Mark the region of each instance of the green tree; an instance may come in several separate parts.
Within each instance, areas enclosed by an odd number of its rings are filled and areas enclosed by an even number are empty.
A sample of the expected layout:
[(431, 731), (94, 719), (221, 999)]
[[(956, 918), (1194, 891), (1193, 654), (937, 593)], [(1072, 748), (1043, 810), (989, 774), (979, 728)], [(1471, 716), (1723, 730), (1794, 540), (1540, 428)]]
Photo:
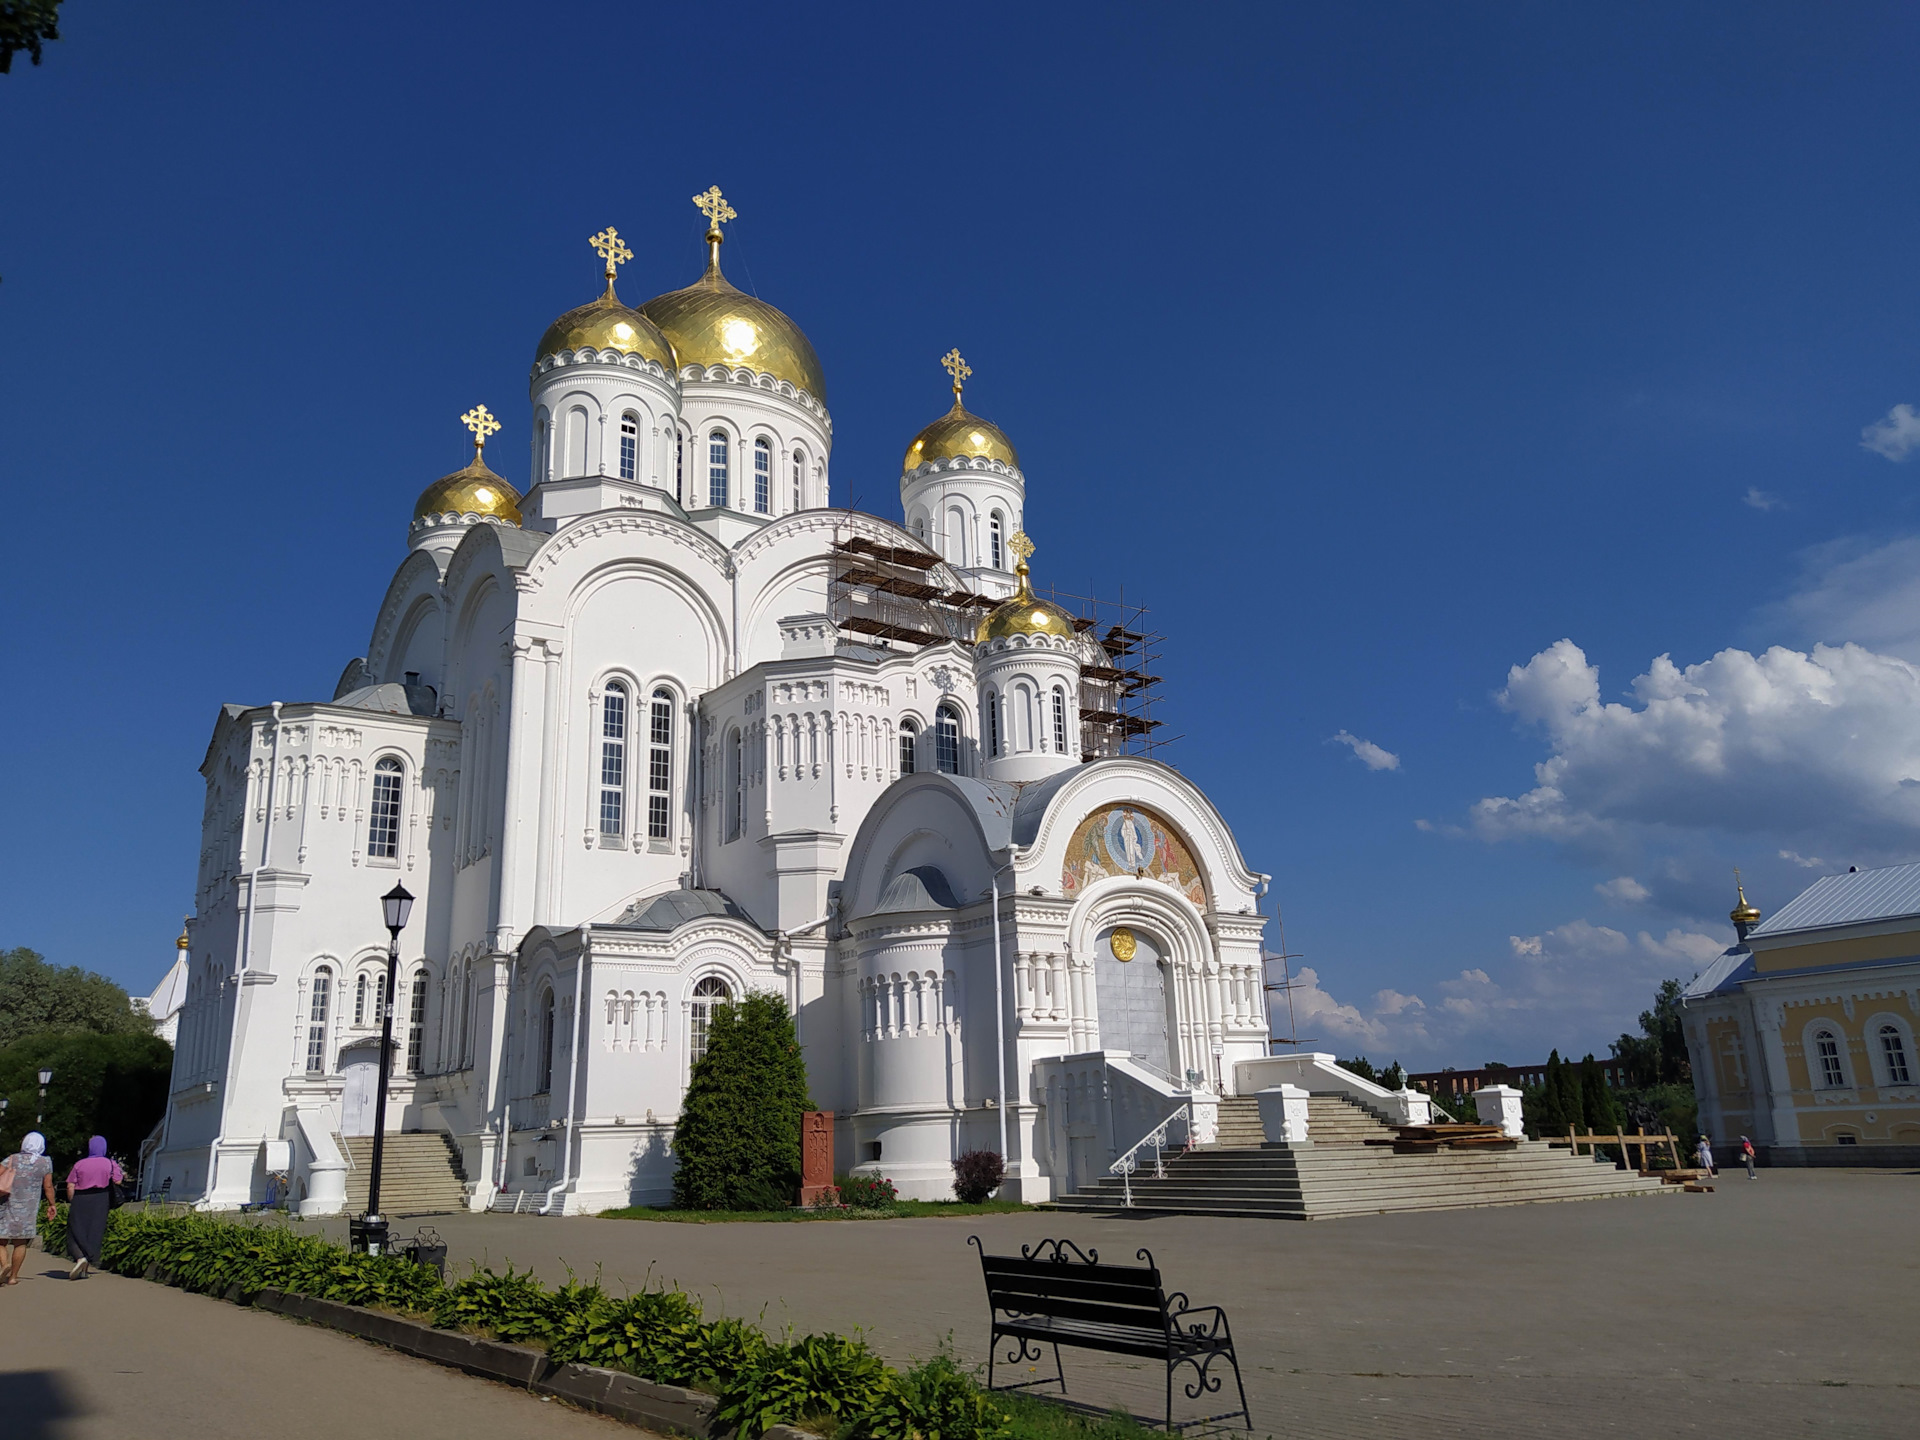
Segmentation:
[(37, 1127), (46, 1135), (49, 1153), (62, 1168), (85, 1155), (88, 1138), (98, 1133), (107, 1139), (110, 1153), (131, 1165), (142, 1143), (163, 1115), (169, 1091), (173, 1048), (152, 1033), (107, 1035), (52, 1031), (33, 1035), (0, 1049), (0, 1092), (11, 1101), (0, 1129), (0, 1154), (12, 1153), (39, 1113), (38, 1072), (44, 1068), (54, 1073), (45, 1098), (44, 1122)]
[(677, 1164), (674, 1182), (675, 1205), (681, 1209), (764, 1210), (793, 1205), (800, 1181), (801, 1113), (811, 1108), (804, 1062), (790, 1012), (781, 996), (753, 991), (740, 1002), (714, 1007), (705, 1055), (694, 1066), (673, 1141)]
[(1364, 1055), (1354, 1058), (1338, 1062), (1342, 1068), (1369, 1081), (1375, 1081), (1377, 1077), (1375, 1069)]
[(1624, 1034), (1610, 1047), (1614, 1057), (1625, 1065), (1629, 1085), (1636, 1089), (1691, 1082), (1691, 1069), (1684, 1036), (1681, 1008), (1682, 983), (1674, 978), (1660, 984), (1652, 1009), (1640, 1013), (1640, 1035)]
[(1582, 1124), (1596, 1133), (1604, 1133), (1615, 1129), (1620, 1124), (1621, 1114), (1607, 1085), (1599, 1063), (1590, 1052), (1581, 1062), (1578, 1073), (1580, 1113)]
[(73, 967), (54, 967), (33, 949), (17, 948), (0, 953), (0, 1049), (25, 1037), (46, 1032), (118, 1035), (151, 1035), (151, 1019), (132, 1010), (125, 990), (99, 975)]
[(28, 53), (35, 67), (41, 63), (43, 42), (59, 39), (57, 23), (60, 0), (0, 0), (0, 73), (9, 73), (14, 54), (20, 51)]

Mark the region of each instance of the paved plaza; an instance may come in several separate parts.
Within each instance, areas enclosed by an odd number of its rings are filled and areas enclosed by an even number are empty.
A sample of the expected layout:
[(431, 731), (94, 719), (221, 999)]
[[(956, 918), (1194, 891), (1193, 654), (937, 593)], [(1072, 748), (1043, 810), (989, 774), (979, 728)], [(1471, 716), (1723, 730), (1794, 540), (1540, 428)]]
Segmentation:
[[(861, 1330), (895, 1361), (927, 1354), (948, 1337), (962, 1358), (984, 1359), (984, 1304), (970, 1233), (997, 1249), (1060, 1233), (1122, 1262), (1149, 1246), (1173, 1285), (1230, 1311), (1259, 1434), (1298, 1437), (1571, 1436), (1719, 1432), (1905, 1437), (1920, 1433), (1920, 1254), (1913, 1241), (1920, 1176), (1910, 1172), (1776, 1172), (1723, 1176), (1718, 1193), (1360, 1218), (1317, 1223), (1044, 1215), (935, 1220), (710, 1226), (623, 1221), (456, 1215), (431, 1218), (455, 1258), (532, 1267), (550, 1281), (597, 1272), (610, 1288), (666, 1279), (703, 1295), (709, 1310), (759, 1318), (770, 1328)], [(325, 1332), (150, 1285), (104, 1277), (72, 1286), (36, 1279), (0, 1296), (0, 1414), (52, 1403), (83, 1412), (38, 1432), (53, 1437), (140, 1433), (336, 1435), (363, 1404), (392, 1419), (378, 1434), (479, 1436), (521, 1432), (532, 1407), (541, 1423), (612, 1434), (607, 1423)], [(1065, 1352), (1072, 1395), (1153, 1413), (1161, 1379), (1152, 1369)], [(30, 1275), (53, 1270), (37, 1255)]]

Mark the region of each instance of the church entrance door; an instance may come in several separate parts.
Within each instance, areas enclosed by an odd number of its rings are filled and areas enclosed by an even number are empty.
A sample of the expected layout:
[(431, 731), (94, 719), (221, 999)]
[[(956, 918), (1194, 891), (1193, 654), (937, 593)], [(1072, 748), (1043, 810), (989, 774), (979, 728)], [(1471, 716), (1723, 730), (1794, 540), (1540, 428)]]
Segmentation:
[(1164, 958), (1160, 947), (1149, 935), (1126, 926), (1116, 926), (1099, 936), (1094, 964), (1100, 1043), (1103, 1048), (1126, 1051), (1165, 1076), (1172, 1073)]
[(373, 1135), (375, 1098), (378, 1086), (378, 1050), (376, 1045), (356, 1047), (343, 1053), (341, 1066), (343, 1083), (341, 1134), (346, 1137)]

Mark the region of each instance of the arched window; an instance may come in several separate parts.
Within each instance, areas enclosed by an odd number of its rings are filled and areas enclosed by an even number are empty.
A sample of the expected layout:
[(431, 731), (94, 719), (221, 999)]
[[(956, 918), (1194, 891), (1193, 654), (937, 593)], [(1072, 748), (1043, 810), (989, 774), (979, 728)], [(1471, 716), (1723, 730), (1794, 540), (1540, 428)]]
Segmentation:
[(356, 979), (353, 1024), (356, 1028), (366, 1024), (366, 1006), (368, 987), (368, 977), (363, 971)]
[(1902, 1033), (1896, 1025), (1886, 1024), (1879, 1029), (1878, 1037), (1887, 1085), (1892, 1086), (1902, 1086), (1911, 1084), (1911, 1072)]
[(608, 683), (602, 702), (602, 742), (600, 762), (599, 825), (602, 836), (617, 836), (622, 833), (624, 820), (625, 753), (628, 719), (628, 692), (624, 683), (616, 680)]
[(964, 513), (959, 507), (950, 507), (947, 512), (946, 557), (953, 565), (965, 567), (968, 563), (966, 525)]
[(306, 1071), (310, 1074), (324, 1073), (327, 1045), (327, 1025), (330, 1007), (332, 972), (329, 967), (321, 966), (312, 976), (306, 1061)]
[(770, 443), (764, 438), (757, 438), (754, 445), (754, 513), (771, 514), (771, 489), (773, 481), (772, 449)]
[(566, 451), (566, 477), (587, 475), (587, 457), (590, 422), (588, 411), (583, 407), (576, 406), (569, 410), (567, 418)]
[(1053, 747), (1056, 753), (1068, 754), (1067, 727), (1066, 694), (1064, 687), (1056, 686), (1052, 692), (1052, 713)]
[(1002, 516), (996, 511), (990, 516), (989, 533), (991, 564), (994, 569), (1005, 569), (1003, 541), (1003, 532), (1004, 528)]
[(960, 722), (958, 712), (950, 705), (942, 704), (936, 713), (935, 732), (936, 768), (943, 773), (960, 774)]
[(689, 1064), (697, 1064), (707, 1053), (713, 1006), (732, 1002), (732, 993), (725, 981), (715, 976), (706, 976), (695, 984), (690, 1010)]
[(803, 487), (806, 457), (803, 449), (797, 448), (793, 451), (791, 462), (791, 511), (798, 511), (804, 508)]
[(981, 713), (988, 756), (997, 757), (1001, 754), (999, 699), (994, 691), (988, 690), (983, 694)]
[(1036, 695), (1033, 686), (1023, 681), (1016, 684), (1008, 693), (1008, 713), (1006, 719), (1008, 734), (1008, 749), (1010, 753), (1027, 753), (1036, 749)]
[(637, 416), (631, 412), (623, 414), (620, 423), (619, 456), (619, 477), (630, 481), (636, 477), (638, 429)]
[(917, 540), (923, 543), (927, 540), (927, 524), (924, 516), (916, 516), (913, 521), (912, 533)]
[(471, 1029), (473, 962), (469, 959), (462, 967), (461, 973), (456, 982), (455, 998), (458, 1006), (459, 1025), (457, 1057), (462, 1068), (469, 1064)]
[(714, 431), (709, 436), (709, 505), (724, 508), (729, 504), (728, 489), (729, 442), (724, 432)]
[(740, 839), (743, 828), (743, 744), (740, 731), (736, 728), (729, 731), (726, 740), (724, 782), (726, 790), (725, 799), (725, 841), (730, 842)]
[(422, 1071), (428, 981), (426, 969), (415, 970), (410, 994), (406, 1057), (406, 1072), (417, 1076)]
[(536, 1093), (550, 1093), (552, 1086), (556, 1023), (555, 996), (550, 988), (542, 992), (540, 1027), (540, 1081)]
[(674, 444), (674, 497), (677, 503), (684, 504), (684, 464), (685, 438), (684, 433), (676, 430)]
[(536, 486), (549, 478), (551, 461), (551, 444), (548, 420), (543, 414), (536, 422), (534, 472), (533, 481)]
[(375, 973), (374, 998), (374, 1006), (369, 1022), (376, 1027), (380, 1025), (385, 1015), (386, 989), (387, 979), (383, 969)]
[(1824, 1088), (1843, 1088), (1845, 1083), (1837, 1039), (1831, 1031), (1823, 1029), (1816, 1032), (1814, 1036), (1818, 1064), (1817, 1083)]
[(372, 859), (397, 859), (400, 822), (402, 782), (402, 766), (397, 759), (386, 757), (379, 761), (375, 769), (369, 824), (368, 854)]
[(670, 833), (670, 815), (674, 697), (671, 691), (661, 688), (653, 692), (650, 717), (648, 832), (650, 839), (667, 839)]
[(903, 776), (915, 773), (916, 747), (918, 737), (916, 728), (911, 721), (902, 721), (899, 730), (898, 746), (899, 752), (899, 773)]

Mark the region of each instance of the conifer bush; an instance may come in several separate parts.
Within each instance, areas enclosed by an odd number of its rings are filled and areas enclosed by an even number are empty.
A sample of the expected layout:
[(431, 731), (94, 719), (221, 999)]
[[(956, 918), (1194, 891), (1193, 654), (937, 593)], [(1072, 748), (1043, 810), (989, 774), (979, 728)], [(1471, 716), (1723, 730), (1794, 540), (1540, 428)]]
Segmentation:
[(673, 1142), (677, 1162), (673, 1199), (678, 1208), (708, 1210), (766, 1210), (794, 1205), (801, 1177), (801, 1113), (811, 1109), (804, 1062), (787, 1005), (781, 996), (756, 991), (737, 1002), (716, 1005), (711, 1016), (706, 1054), (694, 1065)]

